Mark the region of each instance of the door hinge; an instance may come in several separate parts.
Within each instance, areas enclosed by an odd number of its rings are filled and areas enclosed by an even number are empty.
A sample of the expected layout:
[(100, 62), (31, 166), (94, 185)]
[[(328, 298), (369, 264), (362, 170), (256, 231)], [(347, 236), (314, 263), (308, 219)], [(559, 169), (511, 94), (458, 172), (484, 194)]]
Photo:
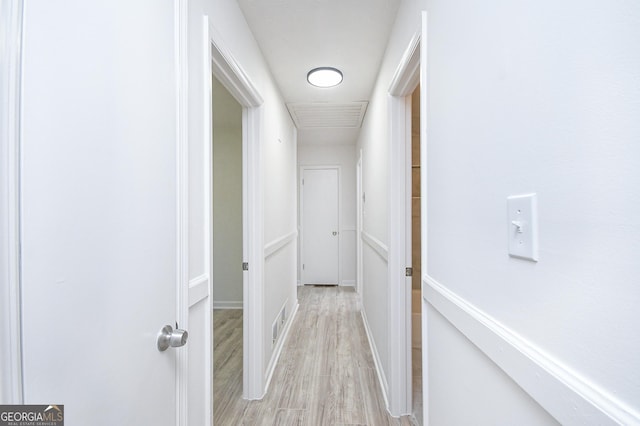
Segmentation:
[(243, 262), (242, 265), (242, 270), (244, 271), (248, 271), (249, 269), (249, 263), (247, 262)]
[(411, 267), (406, 267), (405, 270), (405, 276), (408, 277), (412, 277), (413, 273), (413, 268)]
[(302, 185), (304, 185), (305, 181), (304, 182), (304, 177), (302, 180)]
[(305, 267), (305, 264), (302, 264), (302, 268), (304, 271)]

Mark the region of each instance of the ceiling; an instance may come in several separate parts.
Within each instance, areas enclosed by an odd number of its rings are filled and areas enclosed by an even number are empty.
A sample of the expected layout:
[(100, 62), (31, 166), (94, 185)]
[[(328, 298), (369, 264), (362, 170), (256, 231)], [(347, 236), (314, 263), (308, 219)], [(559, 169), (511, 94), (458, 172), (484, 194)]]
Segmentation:
[[(298, 142), (304, 144), (351, 144), (355, 143), (378, 72), (381, 60), (400, 0), (237, 0), (259, 45), (283, 96), (298, 130)], [(317, 88), (307, 83), (306, 76), (311, 69), (323, 66), (335, 67), (342, 71), (344, 78), (342, 84), (332, 88)]]

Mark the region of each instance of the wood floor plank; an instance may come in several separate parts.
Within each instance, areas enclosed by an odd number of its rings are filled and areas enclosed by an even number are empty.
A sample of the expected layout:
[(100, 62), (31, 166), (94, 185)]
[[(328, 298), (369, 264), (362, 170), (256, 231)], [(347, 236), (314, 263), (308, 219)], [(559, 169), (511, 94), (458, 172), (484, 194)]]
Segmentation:
[(242, 401), (242, 316), (236, 312), (214, 311), (214, 425), (306, 425), (310, 426), (333, 425), (416, 425), (415, 419), (409, 417), (393, 418), (386, 410), (354, 289), (347, 287), (321, 287), (305, 286), (298, 289), (299, 307), (272, 378), (269, 390), (262, 401)]
[(306, 410), (279, 409), (276, 413), (274, 420), (274, 425), (283, 426), (296, 426), (305, 424), (305, 420)]

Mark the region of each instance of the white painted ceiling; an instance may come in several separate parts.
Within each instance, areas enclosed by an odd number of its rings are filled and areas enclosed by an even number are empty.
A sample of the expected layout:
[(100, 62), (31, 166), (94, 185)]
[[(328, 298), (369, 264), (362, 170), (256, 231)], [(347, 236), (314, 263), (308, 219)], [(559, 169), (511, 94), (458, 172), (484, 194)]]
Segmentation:
[[(298, 142), (309, 144), (354, 144), (358, 134), (360, 123), (354, 125), (353, 117), (362, 118), (366, 112), (366, 104), (369, 100), (400, 0), (237, 0), (256, 38), (298, 129)], [(312, 68), (328, 66), (340, 69), (345, 77), (341, 85), (331, 88), (319, 88), (309, 85), (305, 77)]]

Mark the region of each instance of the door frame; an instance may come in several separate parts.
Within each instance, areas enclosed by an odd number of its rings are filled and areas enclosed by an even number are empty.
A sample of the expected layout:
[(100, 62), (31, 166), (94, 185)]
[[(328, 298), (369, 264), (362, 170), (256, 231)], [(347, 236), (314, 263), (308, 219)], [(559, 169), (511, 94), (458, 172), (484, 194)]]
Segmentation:
[[(182, 326), (189, 330), (190, 289), (189, 280), (189, 243), (188, 236), (189, 200), (188, 196), (189, 192), (188, 125), (188, 30), (187, 26), (188, 18), (187, 0), (174, 0), (174, 45), (176, 61), (176, 86), (176, 235), (177, 248), (176, 253), (176, 317)], [(189, 346), (183, 351), (176, 351), (176, 424), (182, 426), (188, 425), (188, 398), (189, 378), (188, 374), (189, 360)], [(207, 394), (212, 396), (212, 385), (207, 381)], [(204, 346), (212, 343), (210, 333)], [(209, 369), (204, 373), (211, 377), (211, 370)], [(210, 299), (212, 291), (207, 291)], [(212, 409), (208, 414), (212, 418)]]
[[(390, 138), (389, 253), (388, 278), (389, 286), (389, 352), (390, 356), (389, 381), (389, 412), (395, 416), (411, 414), (413, 410), (412, 398), (411, 301), (412, 292), (411, 277), (406, 277), (405, 268), (411, 266), (411, 95), (420, 83), (421, 109), (420, 119), (421, 167), (421, 214), (422, 276), (426, 274), (426, 114), (426, 11), (422, 11), (422, 29), (413, 35), (399, 63), (389, 86)], [(423, 337), (426, 332), (423, 313)], [(427, 377), (427, 371), (423, 369), (423, 376)], [(426, 338), (423, 342), (423, 349), (426, 342)]]
[[(262, 170), (260, 140), (262, 104), (264, 100), (248, 75), (229, 51), (219, 32), (213, 27), (208, 16), (204, 16), (205, 47), (204, 58), (204, 114), (203, 118), (205, 153), (211, 153), (212, 135), (212, 74), (216, 77), (242, 107), (242, 145), (243, 261), (248, 264), (248, 270), (243, 271), (243, 398), (250, 400), (260, 399), (264, 396), (266, 382), (264, 374), (265, 370), (263, 328), (263, 295), (264, 255), (262, 183), (261, 176)], [(205, 216), (208, 226), (206, 237), (208, 270), (212, 271), (213, 266), (211, 229), (213, 221), (211, 201), (212, 181), (212, 164), (211, 155), (205, 155)]]
[(337, 187), (338, 224), (338, 286), (342, 285), (342, 269), (340, 252), (341, 254), (342, 236), (341, 219), (342, 215), (341, 190), (341, 169), (340, 165), (303, 165), (299, 167), (299, 205), (300, 231), (300, 274), (301, 284), (304, 285), (305, 272), (302, 267), (304, 260), (304, 217), (303, 213), (304, 191), (303, 179), (305, 170), (323, 170), (327, 169), (336, 170), (338, 179), (337, 182)]
[(0, 375), (3, 379), (0, 385), (0, 403), (5, 404), (22, 404), (23, 397), (21, 335), (20, 260), (20, 160), (21, 128), (21, 81), (23, 0), (17, 0), (10, 2), (2, 2), (0, 6), (0, 39), (4, 44), (0, 50), (6, 52), (3, 61), (7, 66), (0, 68), (0, 98), (5, 100), (0, 105), (0, 235), (4, 235), (0, 242), (0, 298), (1, 302), (0, 327)]
[(362, 179), (362, 150), (360, 148), (356, 165), (356, 206), (357, 210), (356, 225), (356, 287), (356, 291), (360, 305), (362, 305), (363, 295), (363, 266), (362, 243), (363, 215), (363, 202)]

